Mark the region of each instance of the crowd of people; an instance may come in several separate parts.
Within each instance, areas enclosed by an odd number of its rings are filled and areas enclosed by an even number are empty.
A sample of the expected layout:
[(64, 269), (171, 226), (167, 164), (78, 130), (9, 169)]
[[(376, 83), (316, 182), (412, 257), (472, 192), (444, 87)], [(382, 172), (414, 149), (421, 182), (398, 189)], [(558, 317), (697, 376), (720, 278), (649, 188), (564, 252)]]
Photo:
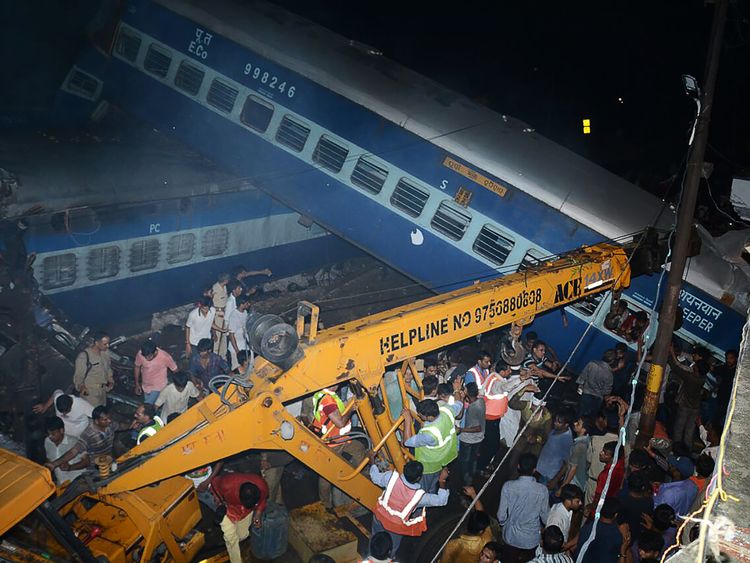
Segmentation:
[[(592, 359), (577, 376), (559, 372), (562, 364), (553, 349), (532, 332), (515, 325), (501, 336), (494, 352), (480, 351), (466, 364), (465, 348), (444, 349), (418, 361), (419, 373), (386, 372), (383, 397), (393, 419), (404, 416), (397, 436), (414, 457), (399, 472), (358, 440), (345, 438), (359, 423), (355, 409), (346, 410), (347, 386), (315, 392), (296, 414), (329, 442), (333, 450), (355, 467), (369, 456), (369, 478), (384, 490), (373, 507), (372, 535), (365, 562), (396, 561), (403, 538), (423, 536), (433, 507), (473, 505), (458, 536), (449, 540), (440, 559), (445, 562), (570, 563), (584, 550), (583, 562), (655, 562), (676, 543), (681, 520), (700, 505), (714, 470), (715, 457), (738, 356), (729, 350), (722, 364), (700, 345), (686, 351), (675, 340), (662, 390), (656, 433), (647, 447), (635, 447), (642, 388), (632, 395), (630, 384), (640, 363), (649, 366), (649, 351), (642, 349), (638, 318), (622, 334), (635, 336), (638, 347), (634, 353), (624, 342)], [(107, 405), (107, 393), (115, 386), (105, 333), (94, 334), (92, 344), (77, 356), (70, 393), (59, 389), (33, 411), (47, 414), (45, 448), (48, 464), (59, 484), (74, 479), (87, 469), (101, 467), (127, 448), (146, 440), (215, 388), (217, 375), (247, 373), (253, 362), (246, 329), (252, 291), (244, 282), (249, 275), (271, 275), (268, 270), (250, 272), (242, 268), (230, 275), (222, 275), (190, 312), (185, 323), (185, 357), (176, 359), (149, 338), (142, 343), (134, 361), (132, 394), (143, 399), (129, 422), (113, 420)], [(189, 473), (201, 500), (215, 510), (232, 563), (242, 561), (239, 543), (248, 536), (250, 526), (261, 526), (266, 505), (281, 502), (280, 479), (290, 458), (275, 460), (271, 452), (260, 455), (261, 475), (231, 472), (220, 462)], [(490, 478), (498, 480), (497, 511), (485, 509), (491, 502), (477, 498), (476, 486)], [(337, 505), (333, 486), (321, 477), (318, 495), (327, 509)], [(414, 393), (403, 394), (399, 381), (404, 381)], [(628, 410), (632, 410), (629, 427), (622, 433)], [(622, 327), (624, 320), (611, 319), (612, 326)], [(597, 511), (596, 534), (592, 532)]]
[[(401, 537), (419, 535), (425, 531), (425, 508), (447, 504), (452, 493), (473, 505), (459, 536), (447, 542), (440, 560), (446, 562), (479, 561), (573, 563), (583, 551), (582, 562), (654, 562), (674, 552), (679, 541), (688, 542), (697, 529), (686, 525), (683, 539), (677, 537), (683, 521), (702, 504), (715, 468), (715, 458), (736, 367), (737, 352), (730, 350), (721, 364), (701, 345), (685, 351), (677, 340), (673, 343), (664, 381), (654, 437), (643, 447), (635, 447), (644, 381), (651, 357), (637, 336), (637, 352), (622, 343), (591, 360), (576, 378), (556, 377), (561, 365), (553, 350), (529, 330), (525, 335), (515, 326), (500, 343), (497, 362), (490, 352), (479, 352), (473, 365), (462, 364), (459, 353), (444, 351), (433, 358), (425, 358), (421, 386), (424, 399), (404, 408), (404, 446), (413, 448), (416, 460), (407, 464), (399, 480), (373, 465), (371, 478), (385, 489), (374, 512), (373, 539), (384, 530), (391, 536), (389, 559), (373, 555), (368, 561), (391, 561), (397, 555)], [(475, 486), (496, 473), (502, 484), (497, 512), (491, 515), (476, 495)], [(418, 433), (411, 432), (411, 410), (416, 410)], [(394, 387), (390, 403), (400, 404)], [(640, 382), (631, 394), (633, 377)], [(635, 373), (642, 359), (643, 373)], [(446, 467), (454, 472), (448, 482)], [(597, 511), (596, 534), (592, 534)]]

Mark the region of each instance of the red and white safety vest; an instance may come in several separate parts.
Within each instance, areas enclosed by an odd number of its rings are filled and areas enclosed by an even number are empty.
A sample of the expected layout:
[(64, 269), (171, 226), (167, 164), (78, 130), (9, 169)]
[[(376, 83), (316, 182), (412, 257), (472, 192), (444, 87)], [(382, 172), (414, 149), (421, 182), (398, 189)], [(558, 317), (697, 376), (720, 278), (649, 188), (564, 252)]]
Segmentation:
[(378, 499), (374, 508), (373, 513), (385, 530), (402, 536), (419, 536), (427, 530), (426, 511), (424, 506), (418, 516), (411, 518), (412, 513), (426, 492), (422, 489), (411, 489), (404, 482), (398, 472), (393, 471), (386, 488)]
[(508, 396), (507, 392), (492, 393), (493, 386), (504, 379), (497, 372), (493, 372), (485, 381), (485, 392), (483, 398), (485, 402), (485, 420), (496, 420), (503, 417), (506, 413), (508, 408)]

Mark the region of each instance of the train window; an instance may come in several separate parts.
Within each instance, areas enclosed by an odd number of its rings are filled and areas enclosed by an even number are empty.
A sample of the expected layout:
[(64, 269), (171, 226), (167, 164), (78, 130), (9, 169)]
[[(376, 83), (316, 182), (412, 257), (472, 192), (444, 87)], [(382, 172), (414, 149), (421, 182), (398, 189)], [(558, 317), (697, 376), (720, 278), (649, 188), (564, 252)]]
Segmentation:
[(66, 253), (45, 257), (42, 264), (42, 288), (49, 290), (69, 286), (75, 283), (76, 279), (76, 256), (72, 253)]
[(539, 266), (543, 262), (550, 259), (550, 257), (546, 256), (542, 251), (532, 248), (527, 251), (522, 260), (519, 266), (518, 271), (522, 271)]
[(249, 95), (246, 100), (240, 118), (242, 122), (252, 128), (262, 133), (266, 131), (273, 115), (274, 109), (273, 105), (258, 97), (253, 95)]
[(158, 239), (151, 238), (133, 243), (130, 248), (129, 265), (129, 271), (134, 272), (143, 271), (156, 268), (159, 259), (160, 249), (160, 243)]
[(131, 62), (135, 62), (142, 42), (140, 36), (125, 28), (121, 28), (117, 40), (115, 47), (115, 52)]
[(484, 225), (476, 239), (473, 245), (473, 251), (498, 265), (504, 264), (513, 248), (515, 243), (511, 236), (490, 225)]
[(171, 54), (170, 52), (154, 43), (152, 43), (149, 47), (144, 60), (144, 69), (148, 72), (160, 77), (166, 77), (171, 63)]
[(310, 132), (309, 127), (286, 114), (280, 124), (275, 137), (279, 143), (297, 152), (302, 152)]
[(589, 317), (594, 314), (603, 298), (603, 294), (589, 295), (570, 305), (571, 308), (584, 316)]
[(200, 89), (205, 73), (202, 69), (186, 60), (183, 60), (180, 65), (175, 76), (174, 82), (177, 87), (191, 95), (195, 96)]
[(217, 256), (225, 253), (228, 247), (229, 234), (227, 227), (220, 227), (205, 231), (202, 237), (201, 248), (201, 253), (203, 257)]
[(108, 247), (92, 249), (88, 254), (87, 260), (88, 270), (88, 279), (92, 281), (116, 276), (119, 272), (120, 266), (120, 249), (117, 245)]
[(196, 239), (195, 235), (191, 233), (173, 235), (169, 240), (167, 254), (167, 262), (173, 264), (187, 261), (193, 258)]
[(336, 173), (340, 172), (350, 150), (345, 146), (325, 135), (322, 135), (313, 153), (313, 161), (317, 163), (322, 167)]
[(353, 184), (373, 194), (378, 194), (382, 189), (388, 174), (388, 170), (371, 159), (365, 156), (361, 156), (358, 161), (351, 176), (351, 180)]
[(454, 240), (460, 240), (463, 236), (471, 221), (471, 215), (463, 209), (458, 207), (453, 202), (445, 201), (441, 203), (431, 221), (431, 226), (436, 230), (444, 234)]
[(405, 178), (401, 178), (397, 184), (395, 189), (390, 199), (391, 204), (411, 216), (416, 217), (420, 215), (429, 197), (429, 192)]
[(94, 99), (98, 91), (100, 82), (95, 77), (76, 69), (74, 69), (69, 78), (66, 86), (70, 91), (90, 99)]
[(238, 90), (218, 79), (214, 79), (209, 89), (207, 96), (207, 102), (212, 106), (226, 113), (230, 113), (233, 110), (236, 99), (238, 95)]
[(632, 302), (622, 298), (613, 302), (604, 320), (604, 327), (610, 331), (630, 342), (636, 342), (645, 331), (649, 324), (649, 314), (646, 310)]

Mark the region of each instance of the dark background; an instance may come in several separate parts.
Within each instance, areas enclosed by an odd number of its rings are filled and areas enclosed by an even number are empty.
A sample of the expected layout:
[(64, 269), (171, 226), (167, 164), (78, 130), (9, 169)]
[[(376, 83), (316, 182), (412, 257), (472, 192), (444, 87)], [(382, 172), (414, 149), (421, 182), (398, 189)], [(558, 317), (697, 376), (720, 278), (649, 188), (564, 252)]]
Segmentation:
[[(663, 198), (674, 199), (678, 193), (695, 106), (684, 93), (681, 74), (692, 74), (702, 82), (709, 33), (714, 7), (699, 0), (603, 0), (494, 2), (471, 0), (441, 6), (434, 2), (395, 0), (360, 2), (337, 0), (273, 0), (277, 4), (318, 23), (346, 37), (373, 46), (386, 56), (498, 111), (522, 119), (543, 134)], [(99, 0), (34, 0), (26, 2), (5, 2), (0, 9), (0, 51), (12, 77), (0, 91), (0, 112), (44, 108), (87, 41), (87, 33), (101, 5)], [(707, 159), (716, 166), (709, 181), (718, 205), (731, 212), (727, 202), (732, 176), (750, 176), (750, 0), (731, 1), (723, 43)], [(728, 220), (717, 213), (703, 184), (697, 217), (716, 233), (726, 228)], [(592, 135), (582, 135), (581, 119), (592, 119)]]

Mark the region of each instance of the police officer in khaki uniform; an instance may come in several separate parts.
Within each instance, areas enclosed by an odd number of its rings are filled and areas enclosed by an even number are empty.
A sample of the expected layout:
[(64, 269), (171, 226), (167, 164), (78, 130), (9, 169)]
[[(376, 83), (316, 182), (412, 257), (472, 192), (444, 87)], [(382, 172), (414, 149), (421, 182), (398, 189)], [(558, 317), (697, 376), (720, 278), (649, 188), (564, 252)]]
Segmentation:
[(112, 390), (114, 383), (109, 351), (110, 338), (106, 333), (96, 332), (93, 344), (80, 353), (76, 359), (73, 380), (74, 386), (81, 396), (93, 406), (106, 406), (107, 400), (107, 392)]

